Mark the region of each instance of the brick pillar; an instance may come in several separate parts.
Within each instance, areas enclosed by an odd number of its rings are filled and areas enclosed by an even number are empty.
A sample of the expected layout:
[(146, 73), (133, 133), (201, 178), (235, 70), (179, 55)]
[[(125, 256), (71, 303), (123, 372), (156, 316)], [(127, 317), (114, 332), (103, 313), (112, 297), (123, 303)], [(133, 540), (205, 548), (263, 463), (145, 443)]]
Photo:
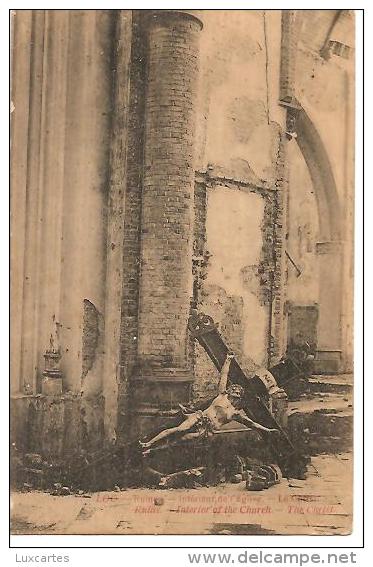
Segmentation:
[(141, 403), (167, 407), (188, 396), (191, 374), (188, 364), (187, 322), (192, 292), (192, 270), (194, 163), (195, 114), (197, 92), (199, 36), (202, 25), (198, 18), (186, 11), (152, 11), (148, 23), (148, 79), (145, 110), (144, 165), (141, 241), (141, 271), (139, 309), (138, 354), (139, 367), (137, 376), (145, 387), (139, 395)]

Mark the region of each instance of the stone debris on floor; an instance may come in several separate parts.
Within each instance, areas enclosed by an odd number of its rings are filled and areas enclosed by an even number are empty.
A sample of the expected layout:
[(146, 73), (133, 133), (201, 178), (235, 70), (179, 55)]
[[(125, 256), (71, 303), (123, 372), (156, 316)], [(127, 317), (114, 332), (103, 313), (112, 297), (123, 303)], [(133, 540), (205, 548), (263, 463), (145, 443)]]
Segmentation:
[(60, 496), (56, 496), (43, 492), (14, 492), (12, 496), (12, 534), (160, 534), (264, 534), (345, 535), (350, 533), (352, 522), (352, 456), (350, 452), (333, 455), (320, 455), (313, 457), (306, 480), (283, 479), (280, 483), (262, 492), (250, 492), (245, 489), (245, 483), (220, 485), (216, 487), (195, 489), (169, 489), (163, 490), (139, 489)]

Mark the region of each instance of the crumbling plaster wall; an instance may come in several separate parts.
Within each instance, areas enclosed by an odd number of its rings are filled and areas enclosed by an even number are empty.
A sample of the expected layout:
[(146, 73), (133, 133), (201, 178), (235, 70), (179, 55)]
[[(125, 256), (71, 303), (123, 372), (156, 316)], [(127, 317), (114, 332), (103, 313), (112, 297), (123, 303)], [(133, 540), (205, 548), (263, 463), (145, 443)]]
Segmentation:
[(280, 16), (265, 11), (235, 11), (229, 13), (229, 18), (221, 10), (204, 12), (204, 28), (201, 38), (200, 87), (199, 96), (199, 114), (197, 122), (197, 170), (203, 170), (208, 166), (216, 167), (223, 176), (238, 179), (251, 179), (253, 174), (259, 178), (274, 182), (276, 176), (276, 169), (275, 165), (282, 114), (277, 107), (276, 77), (279, 60), (278, 48), (280, 40)]
[[(197, 122), (197, 170), (214, 181), (210, 187), (198, 186), (196, 190), (196, 225), (197, 235), (194, 252), (197, 265), (203, 255), (203, 269), (199, 276), (197, 308), (213, 316), (220, 325), (220, 330), (237, 353), (249, 373), (254, 371), (256, 367), (267, 363), (271, 313), (271, 297), (277, 283), (269, 281), (275, 269), (276, 256), (274, 249), (276, 237), (273, 233), (276, 215), (276, 201), (274, 190), (278, 184), (280, 161), (280, 149), (284, 112), (278, 105), (278, 83), (281, 23), (281, 13), (248, 10), (230, 12), (228, 19), (223, 11), (204, 11), (204, 31), (201, 36), (201, 62), (198, 117)], [(196, 345), (195, 352), (195, 395), (199, 397), (214, 391), (217, 374), (203, 351)], [(234, 180), (239, 185), (227, 184), (223, 180)], [(205, 235), (201, 229), (201, 224), (205, 226)]]
[[(264, 215), (264, 201), (261, 195), (221, 186), (207, 191), (206, 242), (206, 248), (210, 255), (199, 299), (199, 309), (213, 317), (220, 325), (221, 332), (249, 371), (255, 370), (255, 363), (260, 364), (266, 360), (266, 336), (268, 324), (268, 308), (261, 299), (259, 278), (257, 273), (261, 260), (263, 241), (261, 227)], [(202, 349), (197, 349), (195, 390), (208, 386), (209, 382), (214, 382), (216, 374)]]

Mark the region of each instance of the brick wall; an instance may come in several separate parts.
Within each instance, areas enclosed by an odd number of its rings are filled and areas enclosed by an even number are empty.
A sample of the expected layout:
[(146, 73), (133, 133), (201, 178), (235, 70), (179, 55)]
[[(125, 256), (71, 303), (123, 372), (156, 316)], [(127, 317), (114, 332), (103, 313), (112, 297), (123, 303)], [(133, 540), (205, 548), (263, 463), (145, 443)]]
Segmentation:
[(122, 300), (121, 346), (122, 383), (126, 383), (132, 373), (137, 354), (138, 316), (138, 297), (140, 254), (141, 208), (143, 173), (144, 109), (146, 58), (145, 44), (146, 40), (143, 19), (139, 11), (134, 10), (133, 14), (129, 104), (127, 166), (126, 193), (126, 204), (124, 214), (123, 277)]
[(276, 364), (284, 354), (286, 349), (286, 342), (284, 320), (285, 316), (284, 311), (284, 306), (286, 294), (286, 288), (287, 274), (286, 276), (287, 265), (285, 253), (286, 245), (288, 174), (286, 156), (286, 143), (285, 138), (283, 135), (280, 140), (276, 166), (277, 170), (276, 191), (275, 195), (273, 223), (273, 274), (272, 307), (272, 317), (271, 332), (272, 340), (269, 364)]

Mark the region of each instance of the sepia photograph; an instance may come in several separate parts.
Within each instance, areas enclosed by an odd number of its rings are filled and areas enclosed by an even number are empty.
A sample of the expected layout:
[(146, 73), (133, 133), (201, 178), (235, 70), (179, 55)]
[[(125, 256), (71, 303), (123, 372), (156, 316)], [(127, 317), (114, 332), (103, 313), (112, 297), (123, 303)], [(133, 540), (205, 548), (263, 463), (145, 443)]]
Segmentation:
[(10, 256), (11, 330), (10, 427), (11, 535), (246, 535), (348, 536), (353, 532), (354, 242), (355, 128), (355, 10), (341, 9), (23, 9), (10, 11), (10, 160)]

